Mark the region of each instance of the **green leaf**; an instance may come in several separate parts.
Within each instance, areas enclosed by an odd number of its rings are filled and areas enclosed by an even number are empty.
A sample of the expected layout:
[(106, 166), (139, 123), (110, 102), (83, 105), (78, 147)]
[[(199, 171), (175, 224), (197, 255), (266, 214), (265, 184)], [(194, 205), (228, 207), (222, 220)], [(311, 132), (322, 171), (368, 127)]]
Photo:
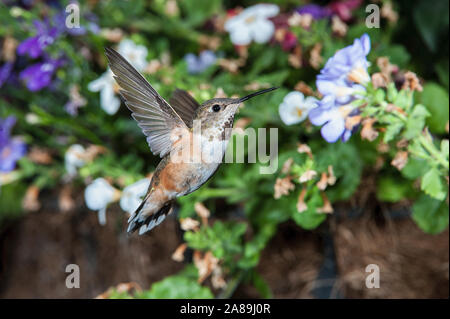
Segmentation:
[(386, 143), (394, 139), (399, 133), (403, 127), (403, 123), (397, 119), (395, 121), (390, 123), (386, 128), (386, 129), (383, 140)]
[(203, 251), (210, 250), (214, 255), (216, 257), (220, 259), (225, 258), (231, 258), (242, 251), (241, 240), (242, 242), (242, 237), (246, 231), (247, 226), (245, 223), (227, 222), (216, 221), (211, 227), (202, 227), (200, 231), (194, 232), (189, 231), (184, 234), (184, 238), (189, 246), (194, 249)]
[(380, 88), (376, 90), (373, 99), (374, 97), (374, 101), (376, 104), (380, 104), (384, 102), (386, 95), (384, 90)]
[(425, 43), (432, 52), (436, 52), (439, 47), (438, 45), (440, 36), (443, 31), (448, 30), (449, 20), (449, 15), (444, 13), (448, 13), (449, 9), (449, 5), (448, 1), (442, 1), (436, 0), (432, 1), (428, 0), (422, 0), (414, 5), (413, 18), (416, 25)]
[(334, 174), (337, 179), (336, 185), (328, 186), (326, 194), (332, 203), (338, 200), (345, 200), (351, 197), (360, 183), (361, 175), (363, 166), (363, 162), (356, 146), (351, 142), (344, 143), (342, 142), (338, 142), (333, 144), (326, 144), (324, 147), (322, 143), (316, 147), (313, 147), (313, 152), (315, 156), (317, 170), (321, 172), (326, 172), (330, 164), (333, 168)]
[(161, 281), (153, 284), (150, 290), (135, 295), (137, 298), (154, 299), (210, 299), (214, 297), (209, 288), (201, 286), (196, 279), (190, 277), (183, 274), (180, 274), (167, 277)]
[(432, 116), (428, 117), (426, 122), (429, 127), (431, 132), (436, 133), (444, 134), (446, 132), (445, 128), (447, 123), (449, 119), (449, 99), (448, 92), (438, 84), (430, 82), (424, 86), (423, 91), (418, 95), (418, 99), (420, 103), (426, 106), (431, 115)]
[(306, 200), (307, 210), (299, 213), (296, 208), (293, 210), (292, 217), (295, 222), (300, 226), (305, 229), (313, 229), (319, 226), (326, 218), (326, 213), (317, 213), (317, 209), (323, 205), (323, 202), (318, 191), (315, 191), (310, 199)]
[(22, 204), (22, 200), (25, 194), (27, 187), (24, 183), (15, 181), (17, 182), (0, 186), (0, 224), (4, 219), (20, 217), (23, 213)]
[(441, 141), (441, 148), (440, 150), (443, 157), (448, 159), (449, 157), (449, 151), (450, 149), (449, 144), (449, 140), (447, 139)]
[(188, 24), (192, 26), (197, 26), (203, 23), (208, 19), (214, 14), (222, 10), (221, 5), (221, 0), (198, 1), (192, 0), (186, 0), (178, 2), (185, 13), (186, 17), (185, 19)]
[(409, 158), (407, 163), (403, 169), (401, 171), (402, 176), (409, 179), (413, 180), (418, 178), (422, 176), (426, 173), (429, 168), (429, 167), (426, 161), (422, 159), (419, 159), (415, 157), (410, 157), (412, 158)]
[(389, 202), (397, 202), (403, 199), (410, 197), (415, 193), (413, 189), (410, 181), (406, 181), (393, 176), (383, 176), (378, 179), (377, 184), (376, 196), (380, 201)]
[(289, 75), (289, 70), (285, 69), (279, 71), (267, 74), (262, 75), (258, 77), (258, 82), (263, 83), (269, 83), (272, 85), (281, 86), (284, 81), (286, 80)]
[(396, 96), (396, 97), (393, 103), (394, 104), (404, 110), (407, 110), (409, 107), (411, 102), (410, 93), (409, 91), (405, 90), (400, 90)]
[(386, 46), (376, 52), (377, 56), (385, 56), (389, 57), (390, 62), (397, 65), (401, 68), (402, 68), (406, 67), (410, 59), (410, 55), (409, 53), (404, 46), (400, 45), (397, 45), (393, 44), (395, 45)]
[(256, 76), (264, 70), (268, 68), (273, 64), (276, 57), (276, 51), (274, 50), (265, 50), (254, 60), (252, 64), (252, 68), (250, 72), (251, 76), (254, 77)]
[(430, 114), (424, 106), (420, 104), (417, 104), (409, 116), (406, 125), (406, 129), (403, 135), (406, 139), (411, 139), (419, 135), (423, 129), (425, 124), (425, 120)]
[(251, 272), (251, 279), (254, 287), (257, 289), (263, 299), (264, 298), (268, 299), (273, 298), (273, 296), (270, 287), (264, 278), (255, 270)]
[(238, 262), (238, 267), (245, 269), (249, 269), (254, 267), (258, 265), (261, 252), (265, 247), (276, 231), (276, 223), (264, 223), (259, 227), (254, 229), (256, 232), (253, 238), (245, 243), (243, 256), (241, 258)]
[(413, 219), (423, 231), (428, 232), (426, 233), (436, 234), (441, 232), (447, 228), (449, 221), (449, 208), (445, 201), (440, 201), (423, 194), (414, 204), (412, 208), (413, 213), (412, 216)]
[(395, 83), (390, 83), (388, 84), (387, 93), (387, 98), (389, 102), (394, 102), (398, 94), (398, 92), (395, 86)]
[(436, 168), (432, 168), (423, 176), (421, 184), (421, 188), (424, 192), (430, 196), (439, 200), (445, 199), (447, 191), (442, 182), (442, 179), (439, 170)]
[(411, 141), (411, 142), (408, 146), (408, 151), (412, 154), (423, 159), (425, 159), (429, 157), (428, 153), (423, 147), (421, 143), (416, 139), (415, 139)]
[(442, 60), (436, 64), (435, 65), (435, 70), (438, 76), (441, 83), (446, 88), (447, 92), (449, 88), (449, 62), (448, 58)]

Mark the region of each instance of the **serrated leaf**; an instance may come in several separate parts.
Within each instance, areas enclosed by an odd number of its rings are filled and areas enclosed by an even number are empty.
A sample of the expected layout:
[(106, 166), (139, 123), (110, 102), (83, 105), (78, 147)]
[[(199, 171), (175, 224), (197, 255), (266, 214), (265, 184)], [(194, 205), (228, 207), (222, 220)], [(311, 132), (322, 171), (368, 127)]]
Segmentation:
[(445, 199), (447, 192), (443, 185), (441, 176), (437, 168), (431, 168), (423, 177), (421, 183), (421, 189), (427, 194), (432, 197), (438, 199), (436, 200), (441, 200)]
[(375, 92), (374, 98), (374, 102), (380, 104), (385, 100), (385, 95), (386, 97), (385, 91), (382, 89), (377, 89)]
[(243, 248), (241, 245), (242, 237), (246, 231), (247, 226), (245, 223), (227, 222), (216, 221), (211, 227), (203, 227), (198, 231), (195, 232), (189, 231), (184, 234), (184, 238), (189, 247), (198, 250), (204, 251), (208, 250), (212, 252), (216, 258), (222, 259), (223, 258), (231, 258), (236, 254), (240, 253)]
[(408, 151), (418, 157), (422, 158), (426, 158), (428, 157), (428, 153), (427, 152), (423, 147), (421, 143), (416, 139), (414, 139), (408, 146)]
[(394, 83), (390, 83), (388, 86), (387, 91), (387, 98), (389, 102), (394, 102), (398, 94), (398, 92), (396, 88)]
[(406, 129), (403, 135), (406, 139), (411, 139), (419, 135), (420, 133), (423, 129), (425, 124), (425, 120), (430, 114), (424, 106), (420, 104), (417, 104), (409, 116), (406, 125)]
[(386, 128), (386, 129), (383, 140), (386, 143), (394, 139), (399, 133), (403, 127), (403, 123), (399, 121), (389, 124)]
[(395, 105), (399, 107), (404, 110), (408, 108), (410, 99), (408, 98), (409, 92), (408, 92), (404, 90), (400, 90), (397, 95), (393, 103)]

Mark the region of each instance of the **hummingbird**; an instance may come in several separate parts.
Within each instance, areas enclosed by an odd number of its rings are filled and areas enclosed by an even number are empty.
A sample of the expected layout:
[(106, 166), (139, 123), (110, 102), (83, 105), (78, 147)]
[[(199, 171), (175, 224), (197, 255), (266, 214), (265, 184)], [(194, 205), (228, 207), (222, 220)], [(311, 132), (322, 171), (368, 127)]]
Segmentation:
[[(134, 67), (116, 51), (110, 48), (105, 48), (106, 55), (115, 80), (120, 88), (119, 92), (132, 116), (142, 130), (152, 153), (162, 158), (154, 172), (146, 194), (136, 211), (129, 217), (127, 232), (130, 234), (139, 229), (139, 235), (146, 233), (162, 222), (171, 211), (176, 198), (192, 193), (204, 184), (217, 170), (225, 153), (225, 149), (230, 137), (235, 115), (239, 105), (243, 102), (258, 95), (275, 90), (277, 86), (256, 92), (241, 98), (216, 98), (208, 100), (200, 105), (187, 91), (176, 89), (168, 103)], [(201, 160), (179, 160), (179, 155), (188, 149), (191, 155), (198, 156)], [(197, 147), (192, 147), (194, 143), (194, 123), (199, 123), (201, 134), (198, 139)], [(212, 150), (218, 150), (220, 161), (202, 160), (211, 155)]]

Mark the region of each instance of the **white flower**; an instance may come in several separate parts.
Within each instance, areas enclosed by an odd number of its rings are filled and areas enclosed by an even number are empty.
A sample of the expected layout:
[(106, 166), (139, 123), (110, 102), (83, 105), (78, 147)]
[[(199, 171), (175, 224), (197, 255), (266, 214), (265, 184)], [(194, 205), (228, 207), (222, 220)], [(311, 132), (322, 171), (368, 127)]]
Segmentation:
[(303, 94), (297, 91), (293, 91), (286, 95), (279, 107), (279, 113), (282, 120), (286, 125), (290, 125), (295, 124), (301, 122), (305, 120), (310, 110), (316, 107), (318, 100), (315, 98), (310, 96), (305, 98)]
[(147, 65), (146, 57), (148, 53), (147, 48), (142, 45), (136, 45), (132, 40), (128, 39), (123, 39), (120, 43), (118, 47), (118, 52), (127, 59), (129, 63), (130, 63), (139, 71), (144, 70)]
[[(109, 69), (98, 78), (99, 79), (93, 81), (88, 84), (88, 90), (95, 92), (100, 92), (100, 105), (105, 112), (111, 115), (115, 114), (118, 110), (120, 106), (120, 99), (115, 95), (116, 91), (117, 85), (113, 77), (113, 72)], [(148, 52), (144, 46), (135, 44), (131, 39), (123, 39), (118, 46), (118, 52), (127, 60), (139, 71), (144, 70), (147, 65), (146, 59)]]
[(236, 45), (248, 45), (253, 40), (258, 43), (265, 43), (269, 41), (274, 33), (275, 27), (273, 23), (268, 18), (275, 16), (279, 13), (279, 6), (272, 4), (258, 4), (247, 8), (238, 15), (233, 17), (226, 21), (224, 28), (230, 33), (231, 42)]
[(86, 187), (84, 194), (86, 204), (89, 209), (99, 212), (98, 213), (99, 222), (102, 226), (106, 224), (106, 209), (107, 205), (117, 200), (120, 195), (120, 192), (110, 185), (105, 179), (101, 178), (96, 178), (91, 184)]
[(124, 188), (120, 201), (120, 207), (125, 211), (131, 214), (138, 208), (142, 201), (142, 197), (146, 195), (150, 182), (150, 178), (144, 178)]
[(65, 166), (66, 170), (69, 175), (69, 176), (73, 176), (77, 174), (77, 169), (85, 165), (84, 154), (86, 150), (85, 149), (82, 145), (76, 144), (72, 144), (67, 150), (65, 154)]
[(120, 104), (120, 100), (115, 94), (114, 88), (116, 84), (113, 75), (112, 71), (108, 67), (108, 70), (104, 73), (98, 79), (93, 81), (88, 84), (88, 90), (94, 92), (100, 92), (100, 104), (103, 110), (110, 115), (114, 114), (118, 111)]

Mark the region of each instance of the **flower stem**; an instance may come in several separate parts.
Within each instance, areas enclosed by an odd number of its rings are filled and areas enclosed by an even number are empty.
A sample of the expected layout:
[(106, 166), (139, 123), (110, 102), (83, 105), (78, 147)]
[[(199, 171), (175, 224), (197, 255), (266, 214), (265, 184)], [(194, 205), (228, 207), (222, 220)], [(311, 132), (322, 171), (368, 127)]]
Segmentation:
[(449, 165), (448, 161), (444, 158), (443, 158), (441, 154), (436, 148), (431, 139), (428, 139), (423, 135), (419, 137), (419, 141), (424, 148), (430, 153), (431, 157), (437, 161), (439, 163), (448, 171), (449, 169)]
[(239, 274), (232, 278), (228, 283), (224, 290), (216, 297), (219, 299), (229, 299), (233, 294), (239, 285), (241, 283), (247, 272), (243, 270), (239, 272)]
[(233, 195), (239, 191), (233, 188), (205, 188), (205, 189), (201, 191), (201, 195), (199, 196), (206, 198), (223, 197), (227, 197)]

